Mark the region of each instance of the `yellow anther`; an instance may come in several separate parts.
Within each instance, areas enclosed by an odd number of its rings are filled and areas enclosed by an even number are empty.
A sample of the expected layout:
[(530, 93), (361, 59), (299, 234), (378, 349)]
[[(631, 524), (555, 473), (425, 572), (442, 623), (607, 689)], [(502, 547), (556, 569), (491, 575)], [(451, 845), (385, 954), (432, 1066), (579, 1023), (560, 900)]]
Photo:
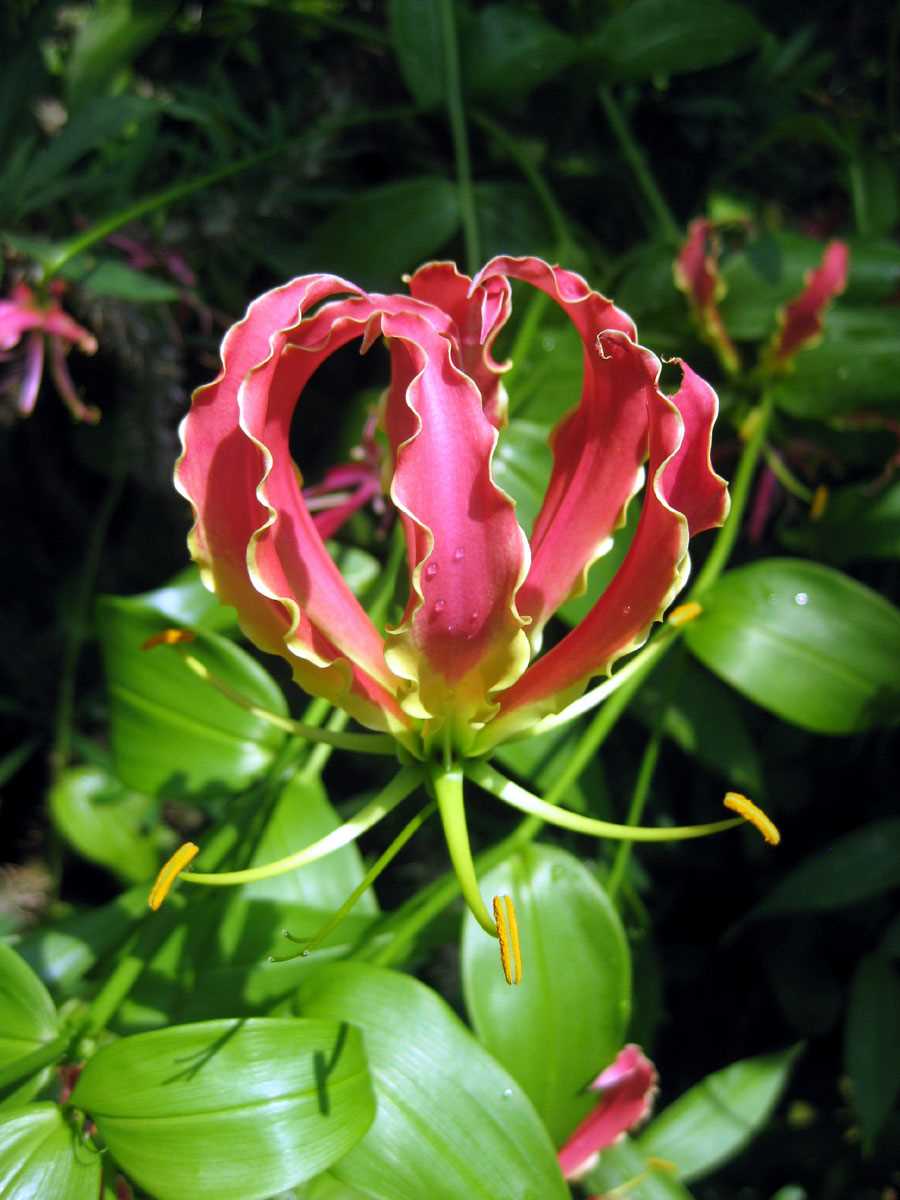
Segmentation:
[(140, 648), (146, 651), (160, 645), (173, 645), (193, 642), (196, 635), (186, 629), (168, 628), (146, 639)]
[(781, 836), (779, 830), (760, 808), (745, 796), (735, 792), (728, 792), (723, 801), (725, 807), (735, 812), (757, 829), (768, 844), (775, 845), (780, 844)]
[(690, 601), (676, 607), (668, 616), (667, 623), (675, 628), (679, 628), (691, 622), (701, 615), (703, 611), (702, 605), (695, 601)]
[(178, 875), (190, 864), (199, 852), (199, 847), (191, 842), (186, 842), (178, 848), (162, 867), (148, 896), (148, 903), (151, 910), (156, 911), (162, 905)]
[(522, 962), (518, 928), (514, 906), (510, 896), (493, 897), (492, 907), (499, 941), (501, 962), (506, 982), (511, 985), (520, 983), (522, 978)]
[(829, 498), (829, 489), (824, 485), (820, 485), (815, 489), (810, 506), (809, 512), (810, 520), (817, 521), (821, 519), (827, 507)]

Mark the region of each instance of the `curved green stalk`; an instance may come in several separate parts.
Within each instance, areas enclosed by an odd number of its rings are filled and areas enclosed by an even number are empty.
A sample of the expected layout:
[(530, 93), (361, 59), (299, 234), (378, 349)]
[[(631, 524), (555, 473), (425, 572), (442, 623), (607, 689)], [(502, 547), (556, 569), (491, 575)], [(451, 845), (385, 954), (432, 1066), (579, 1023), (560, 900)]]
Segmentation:
[(479, 888), (468, 836), (465, 813), (463, 789), (463, 771), (454, 765), (448, 769), (432, 768), (431, 783), (438, 805), (449, 853), (464, 898), (472, 914), (485, 931), (493, 936), (497, 934), (495, 922), (486, 909)]
[(550, 824), (576, 832), (607, 839), (649, 842), (666, 842), (699, 838), (734, 828), (744, 823), (743, 817), (731, 818), (706, 824), (674, 827), (635, 827), (603, 821), (564, 809), (549, 803), (506, 778), (485, 763), (466, 763), (465, 774), (485, 790), (515, 808)]
[(395, 808), (415, 790), (423, 780), (423, 771), (417, 767), (404, 767), (387, 786), (352, 818), (324, 837), (304, 848), (279, 860), (247, 869), (217, 873), (183, 872), (179, 878), (186, 883), (213, 886), (232, 886), (274, 877), (316, 861), (353, 842)]

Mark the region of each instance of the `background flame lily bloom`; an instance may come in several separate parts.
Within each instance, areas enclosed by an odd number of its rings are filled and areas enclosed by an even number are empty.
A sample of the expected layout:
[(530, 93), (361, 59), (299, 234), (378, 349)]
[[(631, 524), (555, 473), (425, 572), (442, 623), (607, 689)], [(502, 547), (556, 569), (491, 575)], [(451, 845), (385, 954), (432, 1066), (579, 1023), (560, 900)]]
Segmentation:
[[(680, 391), (668, 398), (658, 387), (660, 361), (638, 344), (632, 320), (574, 273), (531, 257), (498, 257), (471, 280), (450, 263), (429, 263), (409, 278), (409, 295), (372, 294), (330, 274), (305, 275), (259, 297), (223, 340), (221, 374), (196, 392), (182, 428), (183, 452), (176, 469), (176, 485), (195, 508), (190, 547), (208, 585), (237, 610), (247, 636), (261, 648), (287, 658), (301, 687), (342, 707), (364, 726), (391, 733), (421, 758), (438, 743), (446, 754), (473, 755), (567, 705), (594, 676), (640, 645), (687, 580), (689, 536), (722, 522), (728, 510), (726, 484), (710, 467), (710, 438), (718, 404), (712, 388), (683, 363)], [(307, 380), (327, 357), (355, 338), (365, 351), (380, 336), (387, 341), (392, 372), (381, 415), (391, 454), (390, 498), (400, 515), (407, 546), (409, 593), (402, 621), (382, 636), (340, 576), (308, 509), (288, 445), (293, 412)], [(504, 367), (492, 357), (492, 342), (510, 314), (510, 279), (523, 280), (548, 294), (570, 318), (583, 340), (583, 392), (552, 432), (553, 469), (529, 543), (517, 521), (514, 504), (492, 479), (491, 460), (505, 416)], [(541, 630), (559, 606), (583, 585), (588, 567), (607, 548), (646, 472), (647, 487), (634, 543), (615, 578), (580, 625), (538, 658)]]

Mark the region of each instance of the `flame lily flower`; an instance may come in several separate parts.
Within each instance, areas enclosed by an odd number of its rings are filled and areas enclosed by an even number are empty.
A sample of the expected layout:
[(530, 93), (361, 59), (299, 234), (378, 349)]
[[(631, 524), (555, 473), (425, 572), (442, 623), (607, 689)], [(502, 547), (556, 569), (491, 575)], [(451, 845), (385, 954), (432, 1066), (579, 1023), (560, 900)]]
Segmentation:
[(658, 1076), (654, 1066), (637, 1045), (629, 1044), (622, 1049), (612, 1064), (601, 1072), (587, 1089), (599, 1094), (599, 1102), (578, 1126), (559, 1151), (558, 1162), (566, 1180), (577, 1180), (593, 1168), (602, 1150), (616, 1143), (628, 1132), (644, 1122), (650, 1116), (657, 1091)]
[(718, 269), (719, 243), (713, 221), (698, 217), (689, 224), (687, 237), (674, 263), (674, 278), (676, 286), (687, 296), (691, 311), (702, 338), (712, 346), (726, 371), (733, 375), (739, 370), (740, 362), (737, 350), (727, 332), (718, 307), (728, 288)]
[(778, 313), (778, 329), (763, 357), (763, 362), (771, 372), (782, 372), (788, 368), (796, 354), (801, 350), (816, 344), (821, 338), (824, 326), (824, 315), (831, 301), (845, 290), (849, 268), (849, 248), (846, 243), (835, 240), (826, 245), (820, 266), (806, 274), (804, 290)]
[[(632, 320), (575, 274), (532, 257), (497, 257), (472, 280), (450, 263), (425, 264), (408, 281), (408, 296), (371, 293), (327, 273), (302, 276), (259, 297), (223, 340), (221, 373), (195, 393), (183, 430), (175, 485), (193, 506), (195, 521), (188, 543), (209, 587), (237, 610), (244, 632), (259, 648), (286, 658), (300, 687), (340, 707), (375, 735), (316, 731), (293, 724), (295, 731), (351, 748), (398, 752), (405, 765), (386, 790), (329, 837), (274, 864), (218, 874), (186, 872), (188, 882), (226, 885), (298, 867), (351, 841), (423, 783), (437, 803), (462, 891), (477, 920), (495, 937), (500, 934), (479, 893), (462, 807), (464, 775), (515, 807), (596, 836), (655, 841), (697, 836), (738, 825), (742, 817), (680, 829), (634, 828), (597, 821), (549, 804), (501, 776), (484, 761), (499, 741), (529, 734), (539, 722), (567, 720), (621, 681), (627, 668), (572, 706), (590, 681), (642, 644), (688, 578), (688, 538), (722, 522), (728, 510), (727, 486), (710, 465), (710, 440), (718, 403), (712, 388), (683, 363), (680, 391), (670, 398), (659, 389), (660, 360), (638, 344)], [(405, 539), (409, 586), (403, 619), (382, 633), (341, 578), (311, 514), (288, 443), (294, 410), (308, 380), (326, 358), (354, 339), (366, 350), (379, 338), (387, 343), (391, 372), (380, 419), (391, 453), (389, 493)], [(492, 479), (492, 458), (505, 417), (504, 365), (493, 359), (492, 344), (511, 311), (510, 280), (521, 280), (546, 293), (574, 323), (583, 343), (584, 387), (551, 436), (554, 462), (544, 502), (529, 541), (516, 519), (515, 504)], [(587, 570), (606, 549), (645, 477), (647, 482), (638, 530), (618, 574), (581, 624), (540, 656), (541, 632), (557, 608), (583, 586)], [(522, 973), (504, 961), (509, 978)]]
[(75, 344), (83, 353), (91, 355), (97, 351), (97, 342), (93, 335), (65, 312), (58, 300), (65, 286), (59, 282), (50, 285), (50, 297), (42, 301), (27, 284), (20, 282), (14, 286), (9, 298), (0, 301), (0, 360), (9, 358), (8, 352), (19, 346), (24, 336), (24, 364), (17, 390), (16, 408), (20, 415), (29, 416), (34, 409), (43, 375), (45, 348), (49, 351), (49, 369), (58, 393), (76, 420), (94, 424), (100, 419), (100, 413), (96, 408), (84, 405), (78, 395), (65, 361), (69, 348)]

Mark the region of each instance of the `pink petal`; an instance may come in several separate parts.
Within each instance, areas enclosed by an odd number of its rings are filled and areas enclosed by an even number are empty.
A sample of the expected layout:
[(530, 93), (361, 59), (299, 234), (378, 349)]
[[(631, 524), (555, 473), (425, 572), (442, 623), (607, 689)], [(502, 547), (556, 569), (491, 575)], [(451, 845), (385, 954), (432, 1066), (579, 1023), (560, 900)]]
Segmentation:
[(81, 401), (71, 377), (65, 360), (66, 348), (61, 338), (52, 333), (49, 337), (49, 347), (50, 351), (49, 362), (51, 376), (58, 393), (75, 420), (90, 424), (97, 424), (101, 418), (100, 410), (94, 406), (86, 405)]
[[(365, 477), (357, 482), (348, 496), (339, 503), (317, 509), (314, 503), (308, 505), (313, 514), (313, 520), (321, 538), (325, 540), (332, 538), (353, 514), (380, 493), (380, 484), (377, 478), (369, 473)], [(305, 493), (308, 499), (313, 489), (305, 489)]]
[[(191, 410), (182, 426), (183, 453), (176, 468), (176, 486), (193, 504), (196, 519), (188, 545), (222, 602), (235, 606), (246, 634), (261, 648), (287, 657), (302, 688), (340, 703), (364, 724), (383, 729), (388, 716), (402, 718), (391, 695), (394, 683), (384, 663), (382, 639), (338, 573), (304, 505), (287, 444), (291, 413), (299, 391), (282, 368), (287, 336), (297, 328), (301, 313), (331, 294), (357, 292), (355, 286), (333, 276), (305, 276), (263, 295), (252, 304), (244, 318), (228, 331), (222, 345), (222, 370), (216, 380), (195, 392)], [(292, 363), (306, 360), (293, 353)]]
[(633, 340), (637, 333), (631, 319), (600, 294), (592, 291), (582, 277), (534, 258), (496, 258), (476, 277), (476, 285), (500, 275), (527, 281), (547, 293), (566, 312), (582, 337), (584, 348), (584, 379), (580, 403), (561, 420), (551, 435), (554, 464), (544, 501), (531, 535), (532, 566), (516, 601), (522, 614), (533, 618), (529, 633), (534, 638), (552, 614), (571, 594), (581, 592), (590, 564), (609, 548), (611, 534), (623, 523), (626, 506), (642, 481), (641, 465), (646, 457), (647, 407), (641, 390), (623, 391), (619, 358), (605, 359), (596, 353), (596, 336), (606, 330), (618, 330)]
[(499, 364), (492, 357), (491, 349), (496, 336), (508, 319), (511, 307), (509, 284), (501, 277), (495, 276), (484, 285), (473, 288), (471, 278), (459, 272), (454, 262), (434, 262), (419, 268), (407, 282), (412, 296), (436, 307), (451, 317), (455, 327), (453, 333), (460, 349), (453, 361), (475, 382), (481, 393), (485, 411), (492, 423), (499, 428), (506, 423), (507, 398), (500, 375), (508, 369), (508, 364)]
[(664, 396), (657, 387), (659, 360), (620, 333), (609, 332), (598, 339), (602, 353), (620, 358), (623, 395), (640, 390), (648, 409), (650, 429), (648, 484), (635, 537), (620, 570), (584, 620), (526, 672), (522, 679), (504, 694), (498, 723), (515, 710), (516, 727), (549, 711), (556, 711), (576, 695), (591, 675), (608, 671), (619, 657), (637, 648), (686, 582), (690, 567), (687, 549), (689, 536), (723, 522), (728, 510), (727, 484), (713, 471), (710, 460), (711, 433), (717, 410), (717, 398), (712, 388), (682, 362), (683, 384), (674, 399)]
[(527, 544), (516, 520), (513, 503), (491, 480), (491, 460), (498, 435), (473, 381), (457, 366), (457, 344), (436, 331), (429, 315), (408, 310), (385, 313), (380, 325), (391, 346), (392, 376), (385, 412), (385, 426), (395, 463), (391, 494), (406, 530), (412, 584), (410, 602), (402, 625), (390, 634), (389, 661), (394, 671), (409, 681), (410, 693), (403, 703), (409, 712), (424, 718), (452, 711), (459, 725), (485, 721), (497, 710), (491, 694), (509, 684), (525, 668), (530, 650), (513, 600), (528, 564)]
[(800, 350), (815, 342), (822, 334), (825, 313), (831, 301), (845, 290), (849, 267), (849, 247), (842, 241), (832, 241), (825, 249), (821, 265), (807, 274), (804, 290), (779, 313), (779, 330), (764, 357), (770, 365), (783, 367)]
[(43, 374), (44, 356), (44, 336), (38, 332), (32, 332), (27, 339), (24, 373), (20, 390), (17, 406), (19, 413), (23, 416), (29, 416), (34, 410)]
[(726, 288), (718, 269), (718, 242), (712, 222), (704, 218), (697, 218), (688, 226), (688, 236), (674, 264), (675, 285), (687, 295), (694, 318), (704, 339), (717, 351), (723, 364), (730, 372), (736, 372), (740, 366), (736, 348), (726, 332), (717, 304), (723, 298)]
[(595, 1108), (579, 1125), (559, 1152), (559, 1164), (566, 1179), (578, 1178), (593, 1167), (600, 1152), (646, 1119), (652, 1110), (657, 1088), (657, 1071), (637, 1045), (629, 1044), (624, 1047), (614, 1062), (589, 1085), (591, 1090), (600, 1093), (601, 1099)]

